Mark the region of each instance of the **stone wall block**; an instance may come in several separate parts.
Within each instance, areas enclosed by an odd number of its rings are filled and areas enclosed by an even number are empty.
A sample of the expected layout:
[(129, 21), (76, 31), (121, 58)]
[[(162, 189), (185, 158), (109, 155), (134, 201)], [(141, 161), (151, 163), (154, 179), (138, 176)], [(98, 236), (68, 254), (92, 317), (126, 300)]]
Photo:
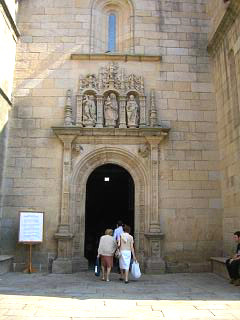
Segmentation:
[(204, 121), (204, 113), (200, 111), (189, 111), (179, 110), (177, 111), (178, 115), (178, 120), (183, 121)]
[(190, 180), (208, 180), (208, 171), (204, 171), (190, 170)]

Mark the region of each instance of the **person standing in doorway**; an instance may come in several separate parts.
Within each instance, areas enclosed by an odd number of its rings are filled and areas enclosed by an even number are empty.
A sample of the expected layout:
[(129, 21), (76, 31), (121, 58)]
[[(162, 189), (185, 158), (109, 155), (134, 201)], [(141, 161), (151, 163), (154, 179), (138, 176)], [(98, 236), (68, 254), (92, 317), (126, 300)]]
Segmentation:
[(117, 244), (112, 235), (114, 230), (110, 229), (106, 229), (105, 234), (100, 239), (98, 250), (98, 258), (101, 258), (102, 279), (104, 282), (105, 280), (108, 282), (110, 281), (109, 277), (113, 264), (113, 256), (117, 248)]
[(114, 231), (113, 238), (118, 242), (122, 233), (123, 233), (123, 222), (120, 220), (118, 220), (117, 225), (117, 227)]
[[(117, 222), (116, 229), (114, 231), (113, 237), (117, 243), (118, 245), (119, 243), (121, 234), (123, 233), (123, 224), (122, 220), (118, 220)], [(120, 272), (119, 261), (118, 261), (115, 260), (117, 267), (118, 272), (120, 275)], [(116, 259), (118, 260), (118, 258)]]
[(234, 240), (237, 244), (236, 252), (234, 256), (226, 261), (226, 265), (230, 278), (231, 278), (230, 283), (231, 283), (237, 286), (240, 286), (240, 277), (239, 273), (240, 263), (240, 231), (236, 231), (233, 236)]
[(130, 263), (132, 254), (134, 261), (136, 261), (136, 259), (134, 247), (134, 242), (133, 238), (130, 234), (131, 228), (130, 230), (130, 226), (126, 225), (122, 228), (124, 232), (121, 234), (120, 239), (118, 243), (120, 251), (121, 254), (119, 259), (119, 263), (121, 274), (120, 280), (124, 280), (126, 284), (129, 282), (128, 279)]

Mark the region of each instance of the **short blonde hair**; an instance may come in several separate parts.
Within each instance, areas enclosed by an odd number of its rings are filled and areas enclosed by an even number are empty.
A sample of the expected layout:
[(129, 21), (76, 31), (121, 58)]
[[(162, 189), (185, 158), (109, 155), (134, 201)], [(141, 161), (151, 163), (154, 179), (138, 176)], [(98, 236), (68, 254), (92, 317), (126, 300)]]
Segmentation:
[(109, 235), (112, 236), (113, 232), (113, 230), (111, 229), (106, 229), (105, 231), (105, 235)]

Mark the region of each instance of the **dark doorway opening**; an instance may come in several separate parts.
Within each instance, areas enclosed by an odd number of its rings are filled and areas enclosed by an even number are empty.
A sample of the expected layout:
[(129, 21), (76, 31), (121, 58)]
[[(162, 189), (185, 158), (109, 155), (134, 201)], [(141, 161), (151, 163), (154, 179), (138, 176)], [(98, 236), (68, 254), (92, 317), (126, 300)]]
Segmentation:
[(130, 225), (131, 229), (131, 234), (134, 234), (134, 182), (128, 171), (118, 165), (110, 164), (106, 164), (95, 169), (88, 178), (86, 189), (86, 200), (85, 223), (85, 256), (88, 260), (90, 265), (95, 262), (100, 237), (102, 236), (107, 228), (115, 229), (117, 220), (121, 220), (126, 224)]

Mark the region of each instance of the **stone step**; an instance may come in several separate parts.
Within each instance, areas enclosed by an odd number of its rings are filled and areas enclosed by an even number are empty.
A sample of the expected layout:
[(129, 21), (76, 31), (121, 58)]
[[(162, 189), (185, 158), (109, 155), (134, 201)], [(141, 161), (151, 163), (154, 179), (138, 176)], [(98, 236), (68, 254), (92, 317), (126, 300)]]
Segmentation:
[(3, 274), (8, 272), (13, 271), (13, 259), (14, 257), (10, 255), (0, 255), (0, 274)]
[(212, 272), (218, 275), (227, 279), (229, 279), (229, 276), (226, 268), (225, 263), (228, 258), (226, 257), (212, 257), (210, 258), (211, 262)]

